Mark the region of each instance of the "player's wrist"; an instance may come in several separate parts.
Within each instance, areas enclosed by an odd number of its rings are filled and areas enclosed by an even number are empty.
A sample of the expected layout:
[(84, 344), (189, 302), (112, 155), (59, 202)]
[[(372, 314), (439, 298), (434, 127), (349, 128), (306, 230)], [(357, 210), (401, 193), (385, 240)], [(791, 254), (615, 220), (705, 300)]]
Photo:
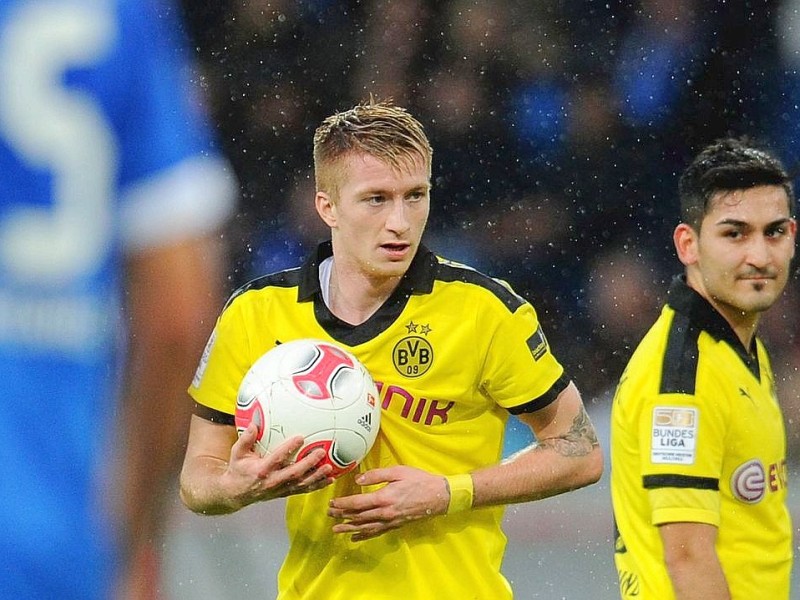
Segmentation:
[(449, 500), (447, 510), (447, 514), (453, 514), (465, 511), (472, 508), (474, 496), (474, 489), (473, 480), (471, 474), (461, 474), (457, 475), (445, 476), (445, 480), (449, 494)]

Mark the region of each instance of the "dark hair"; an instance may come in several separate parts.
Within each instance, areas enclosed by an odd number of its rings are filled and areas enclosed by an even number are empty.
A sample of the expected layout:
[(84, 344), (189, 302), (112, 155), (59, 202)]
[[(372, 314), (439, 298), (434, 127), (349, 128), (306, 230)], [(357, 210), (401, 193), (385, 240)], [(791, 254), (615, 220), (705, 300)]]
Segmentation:
[(686, 169), (680, 178), (678, 186), (682, 221), (699, 231), (702, 220), (708, 210), (708, 202), (717, 192), (739, 190), (764, 185), (780, 185), (786, 191), (790, 214), (794, 214), (795, 200), (793, 188), (790, 177), (780, 160), (768, 151), (748, 138), (724, 138), (716, 141), (703, 149)]

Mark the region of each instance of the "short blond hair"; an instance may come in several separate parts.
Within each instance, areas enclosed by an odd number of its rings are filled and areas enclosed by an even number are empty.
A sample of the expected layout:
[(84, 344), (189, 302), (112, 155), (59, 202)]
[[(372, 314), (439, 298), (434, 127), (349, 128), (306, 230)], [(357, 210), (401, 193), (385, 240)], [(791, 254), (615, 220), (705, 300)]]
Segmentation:
[(378, 102), (370, 100), (345, 111), (336, 113), (325, 119), (316, 131), (313, 140), (313, 152), (316, 190), (335, 194), (339, 184), (336, 165), (342, 158), (351, 154), (367, 154), (379, 159), (397, 169), (402, 169), (409, 161), (422, 160), (430, 176), (432, 160), (432, 149), (422, 125), (402, 107), (393, 105), (391, 101)]

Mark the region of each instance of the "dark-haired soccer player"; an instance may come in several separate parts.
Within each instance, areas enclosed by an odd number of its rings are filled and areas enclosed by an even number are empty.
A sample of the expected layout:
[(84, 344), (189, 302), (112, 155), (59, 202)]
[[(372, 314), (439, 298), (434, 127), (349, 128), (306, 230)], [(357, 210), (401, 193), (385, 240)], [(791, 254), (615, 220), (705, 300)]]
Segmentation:
[[(501, 282), (437, 257), (420, 243), (430, 208), (431, 147), (420, 123), (404, 110), (390, 104), (368, 103), (330, 117), (315, 131), (316, 209), (331, 231), (331, 242), (321, 245), (301, 267), (261, 278), (239, 290), (222, 313), (190, 391), (196, 402), (181, 484), (182, 499), (194, 512), (226, 514), (258, 501), (289, 495), (287, 509), (290, 549), (279, 576), (280, 599), (379, 598), (511, 598), (511, 590), (500, 569), (506, 539), (500, 528), (504, 504), (544, 498), (592, 483), (602, 475), (601, 451), (577, 390), (551, 352), (533, 308)], [(299, 338), (320, 338), (342, 344), (364, 362), (379, 384), (383, 413), (379, 439), (359, 471), (331, 482), (329, 466), (313, 469), (319, 457), (312, 455), (289, 467), (283, 464), (300, 440), (286, 441), (281, 450), (261, 459), (254, 451), (255, 427), (237, 439), (233, 418), (237, 389), (248, 366), (277, 343)], [(504, 425), (510, 411), (532, 427), (539, 442), (500, 464)]]
[(768, 355), (756, 332), (760, 315), (776, 302), (786, 285), (795, 248), (794, 194), (786, 171), (776, 158), (745, 140), (725, 139), (704, 148), (682, 175), (679, 187), (682, 221), (674, 231), (674, 244), (686, 274), (673, 280), (663, 312), (640, 344), (621, 378), (612, 409), (611, 450), (611, 490), (618, 533), (615, 555), (622, 597), (642, 600), (755, 598), (788, 599), (792, 555), (792, 532), (787, 505), (785, 432)]

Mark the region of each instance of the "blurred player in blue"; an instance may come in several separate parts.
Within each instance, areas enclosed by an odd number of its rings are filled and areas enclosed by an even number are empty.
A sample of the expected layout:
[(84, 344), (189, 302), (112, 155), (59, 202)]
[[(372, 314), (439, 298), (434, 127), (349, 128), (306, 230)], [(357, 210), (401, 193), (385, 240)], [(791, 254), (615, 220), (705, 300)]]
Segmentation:
[(159, 530), (159, 504), (182, 457), (186, 422), (184, 391), (219, 307), (225, 265), (218, 234), (235, 206), (236, 186), (224, 160), (215, 152), (198, 97), (191, 87), (177, 8), (163, 0), (0, 0), (0, 412), (0, 597), (20, 599), (150, 598), (147, 552)]

